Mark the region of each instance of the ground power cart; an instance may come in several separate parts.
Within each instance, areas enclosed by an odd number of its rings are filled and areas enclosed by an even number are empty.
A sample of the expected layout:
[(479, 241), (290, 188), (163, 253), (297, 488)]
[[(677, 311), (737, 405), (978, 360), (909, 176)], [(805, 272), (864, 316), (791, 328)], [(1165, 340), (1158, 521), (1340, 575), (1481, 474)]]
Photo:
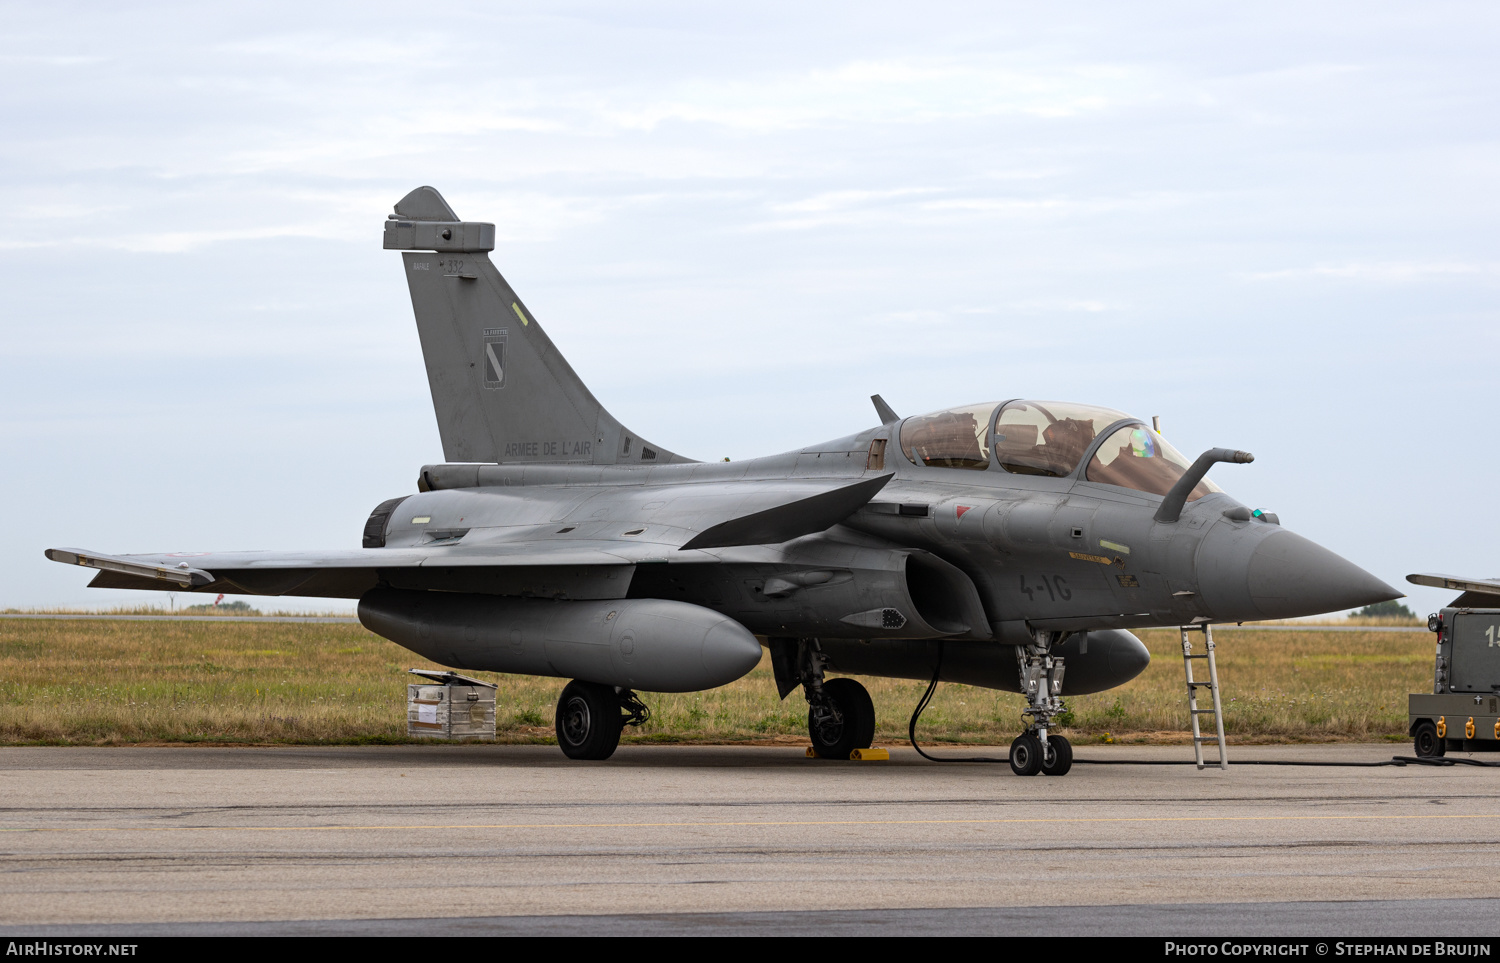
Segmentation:
[[(1450, 751), (1500, 751), (1500, 608), (1446, 607), (1429, 618), (1429, 627), (1437, 636), (1433, 692), (1409, 694), (1409, 732), (1414, 741), (1416, 756), (1439, 757)], [(1482, 599), (1490, 604), (1500, 604), (1500, 595)], [(1455, 601), (1467, 601), (1472, 591)]]

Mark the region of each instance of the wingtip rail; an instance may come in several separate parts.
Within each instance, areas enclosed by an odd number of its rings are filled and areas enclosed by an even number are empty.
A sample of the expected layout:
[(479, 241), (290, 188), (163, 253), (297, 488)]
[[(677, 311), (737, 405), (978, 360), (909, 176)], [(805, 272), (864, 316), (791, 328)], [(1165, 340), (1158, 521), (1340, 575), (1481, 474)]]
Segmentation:
[(65, 564), (72, 564), (99, 570), (113, 571), (135, 576), (170, 581), (188, 588), (198, 587), (215, 581), (215, 577), (209, 572), (195, 568), (185, 561), (173, 566), (167, 566), (141, 562), (130, 559), (90, 552), (85, 550), (68, 548), (54, 549), (49, 547), (44, 553), (48, 559)]

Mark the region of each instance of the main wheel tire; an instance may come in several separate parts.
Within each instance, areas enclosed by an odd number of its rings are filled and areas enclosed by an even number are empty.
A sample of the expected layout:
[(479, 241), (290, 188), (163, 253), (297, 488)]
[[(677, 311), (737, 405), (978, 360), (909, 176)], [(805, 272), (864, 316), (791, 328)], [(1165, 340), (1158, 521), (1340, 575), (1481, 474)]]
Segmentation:
[(1041, 770), (1043, 774), (1051, 776), (1063, 776), (1070, 770), (1073, 763), (1073, 750), (1069, 740), (1061, 736), (1049, 735), (1041, 764)]
[(1438, 737), (1435, 724), (1429, 721), (1425, 721), (1418, 724), (1413, 739), (1415, 752), (1418, 757), (1441, 757), (1445, 755), (1446, 749), (1446, 741)]
[(872, 698), (865, 687), (855, 679), (840, 678), (829, 681), (828, 685), (833, 687), (833, 696), (844, 713), (847, 725), (853, 719), (853, 749), (868, 748), (872, 745), (875, 731), (876, 719)]
[(575, 680), (565, 687), (559, 698), (555, 715), (555, 727), (559, 746), (568, 758), (583, 760), (601, 760), (609, 758), (617, 748), (623, 725), (623, 719), (617, 694), (612, 686)]
[(1009, 762), (1014, 774), (1022, 776), (1034, 776), (1042, 769), (1042, 751), (1040, 741), (1037, 737), (1028, 732), (1017, 737), (1010, 746)]
[(809, 707), (808, 730), (815, 754), (821, 758), (848, 760), (853, 750), (872, 745), (875, 726), (875, 714), (872, 700), (866, 688), (855, 679), (837, 678), (823, 684), (824, 699), (837, 709), (842, 718), (841, 723), (827, 722), (819, 725), (813, 706)]

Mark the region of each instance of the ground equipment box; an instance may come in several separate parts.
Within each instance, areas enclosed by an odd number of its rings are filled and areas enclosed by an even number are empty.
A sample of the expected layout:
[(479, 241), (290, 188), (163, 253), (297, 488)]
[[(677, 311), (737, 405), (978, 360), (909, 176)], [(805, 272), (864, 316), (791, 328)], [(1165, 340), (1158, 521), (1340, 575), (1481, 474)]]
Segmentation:
[(1418, 756), (1441, 756), (1447, 751), (1500, 751), (1500, 608), (1447, 607), (1429, 618), (1429, 627), (1436, 635), (1433, 694), (1417, 693), (1409, 694), (1409, 728)]
[(428, 682), (408, 685), (408, 736), (459, 741), (493, 739), (495, 735), (495, 685), (449, 672), (411, 669), (409, 673), (425, 678)]

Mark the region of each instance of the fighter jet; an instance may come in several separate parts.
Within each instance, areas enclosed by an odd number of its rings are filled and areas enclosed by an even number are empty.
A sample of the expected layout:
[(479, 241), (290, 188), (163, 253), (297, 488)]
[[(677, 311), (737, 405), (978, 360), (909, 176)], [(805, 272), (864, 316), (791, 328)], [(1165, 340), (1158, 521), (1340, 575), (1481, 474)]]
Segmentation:
[(1399, 592), (1339, 556), (1282, 527), (1276, 515), (1242, 505), (1205, 477), (1211, 465), (1252, 461), (1247, 452), (1216, 448), (1188, 460), (1142, 419), (1103, 406), (1031, 399), (989, 400), (902, 419), (876, 394), (878, 424), (833, 440), (743, 462), (694, 461), (629, 430), (602, 408), (492, 261), (494, 224), (461, 220), (436, 190), (421, 186), (399, 201), (384, 225), (384, 248), (402, 253), (445, 459), (420, 468), (415, 491), (379, 503), (364, 525), (362, 547), (319, 552), (247, 552), (108, 555), (81, 549), (48, 549), (49, 559), (98, 569), (92, 587), (358, 599), (358, 617), (367, 628), (437, 663), (461, 669), (569, 678), (555, 710), (558, 744), (569, 758), (599, 760), (613, 754), (624, 727), (649, 716), (636, 692), (684, 692), (722, 686), (749, 673), (767, 649), (781, 698), (800, 686), (808, 703), (808, 732), (817, 756), (844, 759), (872, 743), (876, 715), (859, 675), (956, 682), (1025, 694), (1028, 704), (1009, 761), (1017, 774), (1065, 774), (1073, 757), (1067, 739), (1050, 731), (1066, 697), (1120, 686), (1144, 670), (1150, 657), (1130, 628), (1299, 617), (1401, 597)]

